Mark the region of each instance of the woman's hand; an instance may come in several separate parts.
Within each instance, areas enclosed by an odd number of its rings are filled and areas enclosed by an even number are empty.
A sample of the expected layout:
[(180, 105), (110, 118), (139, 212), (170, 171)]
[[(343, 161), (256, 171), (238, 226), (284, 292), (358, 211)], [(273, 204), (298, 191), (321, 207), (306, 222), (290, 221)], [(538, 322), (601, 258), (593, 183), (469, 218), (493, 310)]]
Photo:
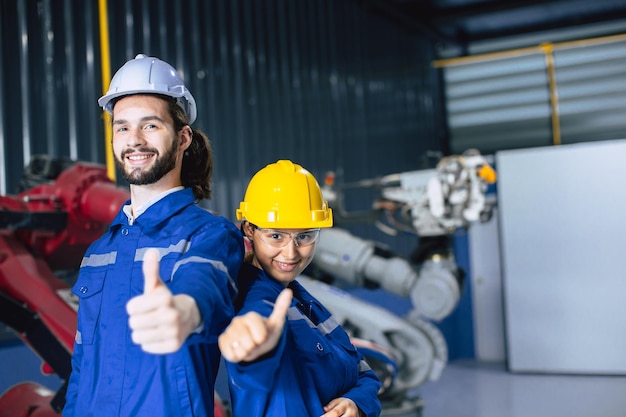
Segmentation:
[(242, 316), (235, 317), (226, 329), (220, 336), (218, 341), (220, 350), (224, 359), (231, 362), (252, 361), (274, 349), (280, 339), (285, 322), (287, 312), (290, 306), (293, 295), (291, 289), (284, 289), (277, 298), (271, 315), (266, 318), (255, 312), (250, 312)]
[(358, 417), (363, 416), (363, 414), (354, 402), (350, 399), (342, 397), (334, 399), (325, 406), (324, 407), (325, 414), (320, 417)]

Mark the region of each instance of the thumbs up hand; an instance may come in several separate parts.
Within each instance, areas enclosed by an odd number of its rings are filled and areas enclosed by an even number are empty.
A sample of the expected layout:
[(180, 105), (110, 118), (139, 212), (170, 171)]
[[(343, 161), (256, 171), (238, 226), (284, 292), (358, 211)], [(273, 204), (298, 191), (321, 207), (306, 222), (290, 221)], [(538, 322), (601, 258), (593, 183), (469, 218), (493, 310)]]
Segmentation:
[(220, 336), (218, 342), (223, 358), (231, 362), (252, 361), (275, 348), (282, 334), (287, 312), (290, 306), (293, 295), (291, 289), (285, 289), (280, 293), (275, 302), (272, 314), (266, 318), (255, 312), (250, 312), (244, 315), (235, 317), (227, 328)]
[(145, 252), (142, 268), (144, 276), (144, 294), (155, 292), (161, 290), (167, 290), (166, 286), (161, 279), (159, 271), (159, 254), (158, 250), (150, 248)]
[(141, 346), (145, 352), (161, 354), (175, 352), (180, 348), (189, 334), (201, 324), (200, 314), (194, 299), (186, 294), (179, 294), (174, 296), (161, 279), (159, 272), (159, 252), (155, 249), (150, 249), (145, 252), (143, 263), (144, 285), (144, 293), (129, 300), (126, 307), (129, 317), (129, 325), (133, 342)]

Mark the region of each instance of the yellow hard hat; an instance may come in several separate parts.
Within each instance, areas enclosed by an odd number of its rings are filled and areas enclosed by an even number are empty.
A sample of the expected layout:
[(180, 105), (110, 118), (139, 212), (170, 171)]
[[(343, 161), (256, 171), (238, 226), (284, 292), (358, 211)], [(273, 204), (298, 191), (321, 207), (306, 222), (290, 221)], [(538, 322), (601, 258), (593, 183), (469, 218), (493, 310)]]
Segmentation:
[(332, 210), (328, 206), (327, 201), (323, 201), (323, 197), (319, 184), (313, 175), (301, 166), (288, 160), (280, 160), (275, 163), (270, 164), (257, 172), (249, 182), (244, 198), (236, 212), (237, 219), (247, 221), (261, 228), (304, 229), (333, 227)]

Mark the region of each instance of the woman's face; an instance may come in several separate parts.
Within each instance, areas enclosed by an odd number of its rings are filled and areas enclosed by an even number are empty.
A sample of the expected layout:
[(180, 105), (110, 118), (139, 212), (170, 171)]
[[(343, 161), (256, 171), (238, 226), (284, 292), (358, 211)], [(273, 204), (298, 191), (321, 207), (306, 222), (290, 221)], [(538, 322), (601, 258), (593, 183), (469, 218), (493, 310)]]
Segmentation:
[[(315, 252), (317, 237), (312, 243), (305, 246), (296, 244), (296, 240), (302, 240), (306, 242), (307, 233), (319, 233), (319, 229), (313, 232), (309, 229), (260, 229), (256, 228), (246, 221), (243, 225), (245, 234), (251, 242), (254, 252), (253, 265), (260, 268), (277, 280), (281, 282), (286, 286), (300, 275), (303, 271), (312, 261)], [(280, 240), (284, 243), (284, 247), (277, 247), (276, 240)]]

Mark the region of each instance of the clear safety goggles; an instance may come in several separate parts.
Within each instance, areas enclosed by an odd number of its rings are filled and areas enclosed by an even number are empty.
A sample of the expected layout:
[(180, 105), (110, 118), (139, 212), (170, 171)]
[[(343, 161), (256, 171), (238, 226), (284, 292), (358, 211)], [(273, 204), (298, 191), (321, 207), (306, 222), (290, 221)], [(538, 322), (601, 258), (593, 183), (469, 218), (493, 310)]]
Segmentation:
[(296, 247), (305, 247), (313, 244), (318, 241), (320, 233), (320, 229), (313, 229), (292, 233), (274, 229), (269, 229), (261, 228), (255, 225), (252, 225), (257, 232), (257, 234), (263, 242), (275, 248), (284, 248), (292, 239)]

